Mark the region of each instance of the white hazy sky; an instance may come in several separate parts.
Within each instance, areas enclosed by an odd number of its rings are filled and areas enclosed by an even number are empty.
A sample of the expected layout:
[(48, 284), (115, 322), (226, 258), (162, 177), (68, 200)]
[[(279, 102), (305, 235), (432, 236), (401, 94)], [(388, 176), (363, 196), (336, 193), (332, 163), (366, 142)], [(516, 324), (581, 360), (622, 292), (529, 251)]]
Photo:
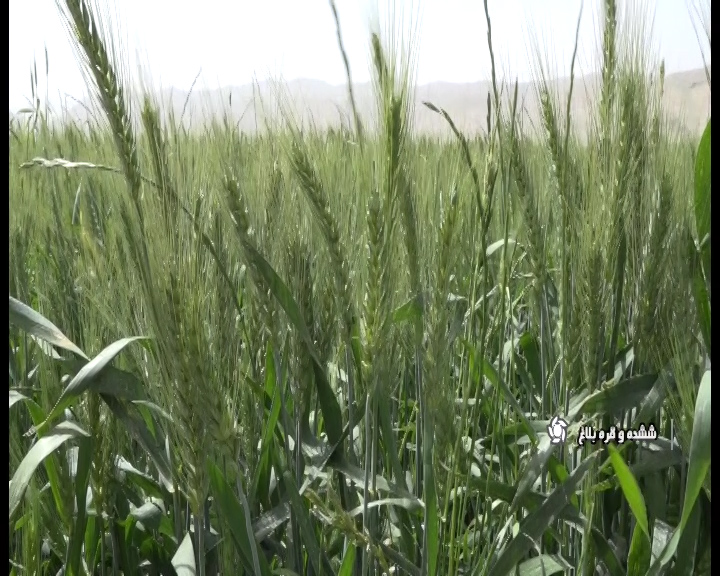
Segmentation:
[[(100, 0), (101, 4), (113, 6), (122, 25), (123, 43), (131, 60), (131, 71), (140, 68), (158, 85), (187, 90), (199, 72), (198, 87), (217, 88), (280, 75), (285, 79), (310, 78), (337, 84), (345, 82), (345, 73), (337, 44), (335, 28), (328, 0)], [(581, 45), (578, 65), (582, 73), (590, 70), (598, 39), (599, 0), (489, 0), (496, 66), (521, 80), (530, 79), (534, 35), (560, 75), (568, 73), (578, 18), (582, 4)], [(27, 105), (32, 65), (36, 59), (41, 95), (56, 104), (66, 95), (81, 99), (85, 92), (81, 73), (54, 0), (9, 0), (10, 39), (9, 94), (11, 111)], [(482, 0), (425, 0), (419, 3), (417, 81), (422, 84), (434, 81), (469, 82), (489, 78), (490, 64)], [(701, 49), (695, 34), (690, 0), (657, 0), (645, 2), (652, 25), (656, 54), (665, 60), (668, 73), (702, 67)], [(354, 82), (370, 78), (367, 64), (369, 19), (373, 7), (385, 5), (391, 0), (336, 0)], [(45, 48), (49, 56), (49, 73), (45, 79)], [(410, 0), (399, 0), (400, 4), (410, 5)], [(626, 0), (638, 6), (641, 0)]]

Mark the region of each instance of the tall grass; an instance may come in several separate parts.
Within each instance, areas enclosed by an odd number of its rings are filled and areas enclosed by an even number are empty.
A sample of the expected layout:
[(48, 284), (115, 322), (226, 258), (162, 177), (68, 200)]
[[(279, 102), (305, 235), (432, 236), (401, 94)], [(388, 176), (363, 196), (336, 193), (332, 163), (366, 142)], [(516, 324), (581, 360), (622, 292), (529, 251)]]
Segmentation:
[[(131, 103), (121, 58), (96, 6), (83, 0), (65, 0), (59, 6), (105, 119), (93, 125), (53, 124), (37, 109), (28, 124), (10, 120), (10, 572), (14, 574), (391, 574), (704, 574), (710, 571), (710, 122), (699, 144), (672, 130), (661, 107), (662, 79), (638, 39), (644, 31), (611, 0), (603, 7), (601, 93), (586, 144), (576, 134), (569, 106), (553, 93), (549, 69), (538, 65), (536, 88), (542, 111), (542, 132), (531, 139), (521, 121), (516, 86), (502, 87), (493, 70), (485, 134), (470, 140), (435, 102), (424, 104), (446, 120), (456, 139), (449, 144), (415, 135), (412, 127), (414, 43), (395, 35), (393, 25), (370, 34), (376, 103), (375, 126), (363, 126), (355, 110), (353, 127), (325, 134), (295, 124), (288, 102), (283, 105), (285, 125), (251, 137), (220, 119), (199, 134), (186, 131), (148, 95)], [(639, 442), (579, 444), (587, 426), (633, 428), (652, 423), (659, 436)], [(568, 422), (566, 443), (552, 444), (547, 426), (556, 415)], [(491, 20), (486, 1), (488, 48), (493, 56)]]

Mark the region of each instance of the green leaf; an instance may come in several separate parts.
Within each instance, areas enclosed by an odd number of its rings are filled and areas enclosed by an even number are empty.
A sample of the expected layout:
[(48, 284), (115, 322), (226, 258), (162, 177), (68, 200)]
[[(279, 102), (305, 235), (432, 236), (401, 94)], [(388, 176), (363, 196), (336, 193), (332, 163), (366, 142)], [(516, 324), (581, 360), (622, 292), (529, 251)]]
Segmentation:
[(630, 377), (605, 387), (590, 395), (585, 401), (582, 408), (582, 414), (594, 414), (599, 413), (611, 415), (636, 408), (652, 389), (658, 378), (657, 374), (644, 374)]
[(77, 467), (75, 475), (75, 515), (68, 547), (68, 557), (66, 561), (66, 574), (71, 575), (81, 574), (81, 568), (82, 550), (86, 535), (87, 519), (87, 499), (93, 455), (93, 448), (94, 444), (92, 438), (79, 438), (78, 445)]
[(707, 370), (704, 374), (697, 394), (689, 455), (689, 464), (687, 475), (686, 488), (681, 521), (681, 526), (685, 526), (689, 520), (693, 505), (698, 496), (710, 468), (711, 458), (711, 370)]
[(400, 324), (409, 321), (413, 323), (417, 321), (421, 316), (421, 309), (417, 297), (413, 297), (393, 311), (392, 319), (394, 323)]
[(289, 289), (277, 273), (242, 232), (238, 231), (243, 251), (249, 267), (269, 290), (282, 308), (304, 343), (307, 350), (313, 360), (316, 387), (328, 438), (333, 445), (339, 442), (342, 434), (342, 414), (339, 403), (332, 390), (309, 331), (301, 312)]
[(639, 522), (636, 522), (631, 539), (628, 558), (627, 576), (643, 576), (649, 567), (652, 557), (652, 548), (650, 540), (644, 531), (644, 529)]
[(352, 576), (353, 574), (356, 555), (356, 547), (352, 545), (348, 545), (340, 567), (338, 571), (338, 576)]
[(103, 394), (101, 397), (116, 418), (122, 422), (127, 431), (140, 445), (146, 452), (161, 474), (166, 490), (172, 490), (172, 486), (169, 480), (173, 476), (165, 447), (165, 438), (156, 427), (154, 433), (133, 405), (129, 406), (115, 397)]
[(709, 279), (710, 271), (710, 243), (708, 239), (711, 231), (711, 122), (709, 119), (698, 147), (695, 166), (695, 178), (694, 205), (697, 233), (705, 274)]
[(440, 547), (439, 520), (438, 506), (433, 465), (434, 420), (429, 414), (423, 418), (424, 425), (422, 449), (424, 490), (423, 495), (425, 501), (424, 532), (422, 558), (423, 576), (436, 576), (438, 567), (438, 556)]
[(196, 568), (193, 541), (191, 534), (188, 532), (183, 539), (172, 559), (171, 563), (175, 571), (177, 576), (195, 576), (197, 572)]
[(424, 509), (424, 507), (420, 501), (414, 498), (383, 498), (368, 502), (365, 506), (361, 505), (348, 512), (348, 516), (352, 517), (359, 516), (365, 508), (369, 510), (375, 508), (379, 508), (385, 506), (389, 506), (398, 507), (407, 510), (412, 511)]
[(517, 566), (527, 553), (540, 539), (545, 531), (559, 515), (568, 503), (578, 484), (584, 478), (599, 453), (595, 452), (583, 460), (579, 466), (573, 470), (564, 483), (556, 487), (540, 507), (523, 519), (520, 523), (519, 533), (504, 547), (488, 572), (488, 576), (507, 576)]
[(116, 471), (125, 476), (126, 483), (134, 485), (141, 490), (146, 497), (156, 498), (159, 502), (172, 498), (171, 493), (162, 486), (150, 475), (142, 472), (136, 468), (121, 456), (117, 458)]
[[(61, 481), (60, 473), (54, 459), (52, 458), (46, 458), (44, 462), (45, 470), (48, 476), (50, 488), (59, 517), (64, 520), (68, 518), (70, 514), (66, 507), (65, 500), (61, 490), (64, 483), (64, 477)], [(23, 400), (25, 406), (28, 410), (34, 425), (38, 425), (44, 421), (47, 415), (42, 408), (31, 398), (24, 397)]]
[(330, 576), (333, 572), (332, 566), (327, 558), (316, 537), (315, 529), (312, 523), (311, 518), (299, 492), (296, 485), (292, 474), (289, 470), (285, 470), (282, 477), (284, 487), (290, 498), (290, 503), (295, 515), (296, 520), (299, 526), (301, 537), (306, 547), (308, 558), (313, 568), (315, 574)]
[(264, 513), (253, 522), (252, 528), (256, 541), (261, 542), (286, 522), (290, 519), (291, 512), (289, 503), (285, 501), (274, 508)]
[[(674, 376), (670, 370), (662, 369), (651, 390), (645, 397), (636, 411), (632, 423), (632, 428), (637, 428), (640, 424), (652, 419), (654, 415), (658, 413), (661, 408), (670, 388), (674, 382)], [(608, 457), (599, 467), (599, 472), (605, 472), (612, 466), (611, 459)], [(632, 443), (623, 443), (616, 450), (622, 454)]]
[[(548, 435), (544, 432), (540, 437), (536, 452), (531, 458), (524, 471), (518, 483), (518, 488), (514, 499), (511, 505), (511, 510), (516, 510), (525, 493), (531, 489), (542, 472), (546, 467), (552, 456), (556, 446), (552, 444)], [(571, 401), (569, 412), (565, 419), (569, 423), (574, 422), (584, 403), (586, 397), (585, 393), (581, 393)], [(526, 428), (532, 430), (532, 424), (525, 418)]]
[(702, 500), (698, 499), (693, 507), (693, 511), (678, 544), (677, 554), (677, 558), (683, 560), (680, 562), (676, 562), (673, 569), (672, 576), (693, 576), (696, 572), (696, 566), (697, 550), (701, 543), (701, 526), (702, 508), (701, 504)]
[(519, 576), (552, 576), (556, 574), (568, 572), (572, 567), (559, 556), (545, 554), (526, 561), (518, 565), (516, 574)]
[[(264, 555), (258, 551), (257, 544), (253, 534), (247, 505), (241, 505), (236, 495), (219, 468), (212, 462), (208, 462), (209, 479), (218, 514), (226, 523), (230, 531), (231, 539), (246, 569), (251, 573), (260, 576), (270, 576), (270, 570)], [(245, 497), (239, 484), (237, 487), (241, 497)]]
[(596, 557), (602, 561), (607, 569), (611, 576), (627, 576), (627, 574), (618, 558), (608, 542), (607, 538), (596, 528), (592, 528), (592, 540), (595, 550)]
[(243, 233), (239, 232), (241, 245), (251, 271), (255, 273), (256, 277), (270, 292), (285, 312), (293, 326), (298, 332), (312, 358), (319, 364), (320, 360), (312, 338), (299, 307), (294, 299), (290, 290), (279, 275)]
[[(386, 448), (386, 453), (390, 460), (391, 468), (396, 478), (403, 478), (405, 474), (398, 456), (398, 450), (396, 438), (393, 428), (393, 420), (391, 402), (376, 402), (382, 441)], [(420, 519), (414, 515), (411, 517), (404, 508), (391, 510), (391, 514), (396, 514), (398, 518), (397, 526), (399, 527), (402, 547), (407, 552), (415, 550), (415, 539), (412, 528), (414, 528), (414, 533), (418, 535), (421, 531)], [(413, 501), (422, 507), (422, 503), (417, 499), (413, 497)], [(408, 501), (404, 497), (403, 501)]]
[(52, 323), (40, 314), (25, 304), (9, 296), (9, 322), (14, 325), (20, 328), (29, 334), (60, 348), (70, 351), (87, 360), (87, 356), (72, 342)]
[(64, 411), (76, 398), (89, 389), (94, 389), (103, 371), (126, 346), (133, 342), (147, 339), (144, 337), (133, 337), (122, 339), (112, 343), (86, 364), (78, 372), (63, 391), (60, 397), (44, 422), (36, 428), (36, 433), (48, 426), (51, 421)]
[(75, 438), (88, 437), (88, 433), (78, 427), (74, 422), (65, 421), (60, 423), (45, 435), (39, 438), (25, 456), (15, 472), (9, 486), (9, 518), (12, 522), (13, 517), (20, 505), (24, 494), (38, 466), (50, 455), (67, 441)]
[[(664, 471), (671, 467), (681, 464), (684, 458), (681, 450), (670, 448), (667, 448), (643, 452), (643, 458), (633, 463), (630, 467), (631, 472), (636, 479), (653, 474), (659, 471)], [(646, 498), (647, 504), (651, 501), (652, 497)]]
[(15, 390), (10, 389), (9, 392), (9, 410), (13, 405), (22, 400), (28, 400), (28, 397)]
[[(406, 509), (413, 510), (424, 508), (424, 504), (405, 489), (397, 484), (391, 483), (384, 477), (376, 474), (374, 482), (377, 490), (387, 492), (391, 494), (396, 498), (407, 501)], [(363, 491), (365, 487), (365, 471), (358, 467), (348, 463), (347, 461), (341, 458), (336, 458), (327, 463), (331, 468), (341, 473), (355, 484)], [(369, 493), (374, 494), (371, 489)]]
[[(486, 256), (489, 257), (493, 254), (498, 250), (506, 245), (506, 242), (503, 238), (494, 242), (487, 247), (486, 252)], [(512, 238), (507, 238), (507, 246), (516, 246), (516, 240)]]
[(534, 335), (530, 332), (525, 332), (520, 338), (518, 343), (523, 355), (515, 355), (515, 359), (516, 365), (522, 365), (523, 359), (527, 366), (527, 372), (532, 380), (530, 390), (541, 390), (543, 386), (541, 364), (539, 354), (538, 342)]
[(143, 528), (151, 530), (155, 530), (159, 528), (160, 523), (165, 514), (165, 508), (164, 503), (160, 500), (148, 502), (139, 507), (132, 509), (129, 516), (135, 521), (141, 523)]
[(269, 341), (266, 350), (265, 373), (265, 395), (272, 398), (272, 403), (265, 426), (261, 441), (260, 456), (256, 470), (253, 485), (255, 496), (264, 507), (270, 507), (269, 488), (271, 473), (271, 451), (276, 429), (280, 416), (282, 399), (277, 381), (273, 350)]
[(608, 445), (608, 449), (611, 462), (621, 489), (638, 524), (649, 541), (650, 535), (648, 525), (647, 511), (643, 495), (635, 478), (625, 462), (622, 456), (613, 445)]
[[(95, 567), (99, 547), (100, 529), (101, 522), (96, 515), (89, 515), (87, 524), (84, 543), (83, 543), (85, 554), (85, 562), (88, 567)], [(91, 573), (94, 568), (90, 568)]]
[[(142, 381), (133, 373), (110, 366), (106, 366), (93, 385), (93, 390), (99, 394), (105, 394), (114, 396), (119, 399), (133, 401), (147, 401), (148, 397), (145, 387)], [(68, 371), (73, 377), (79, 373), (87, 363), (73, 359), (62, 362), (67, 367)]]
[[(500, 500), (509, 504), (514, 501), (518, 488), (514, 485), (504, 484), (500, 482), (474, 477), (470, 477), (468, 486), (468, 490), (474, 490), (494, 500)], [(605, 564), (612, 576), (626, 576), (621, 564), (608, 544), (606, 538), (597, 528), (591, 527), (591, 532), (597, 555)], [(587, 523), (585, 518), (581, 515), (573, 502), (578, 500), (574, 493), (568, 503), (558, 515), (559, 519), (574, 527), (586, 527)], [(536, 510), (547, 500), (547, 496), (529, 489), (518, 502), (518, 506), (530, 512)], [(565, 474), (558, 484), (569, 475)]]
[(648, 572), (648, 576), (656, 576), (672, 559), (677, 549), (684, 530), (690, 519), (693, 508), (699, 495), (710, 467), (711, 459), (711, 371), (707, 370), (703, 376), (697, 396), (696, 401), (689, 455), (689, 461), (681, 521), (663, 551), (653, 564)]
[(700, 326), (701, 332), (707, 353), (710, 354), (711, 338), (711, 319), (710, 296), (708, 289), (708, 285), (701, 269), (700, 256), (695, 249), (694, 243), (691, 248), (690, 256), (691, 262), (691, 284)]

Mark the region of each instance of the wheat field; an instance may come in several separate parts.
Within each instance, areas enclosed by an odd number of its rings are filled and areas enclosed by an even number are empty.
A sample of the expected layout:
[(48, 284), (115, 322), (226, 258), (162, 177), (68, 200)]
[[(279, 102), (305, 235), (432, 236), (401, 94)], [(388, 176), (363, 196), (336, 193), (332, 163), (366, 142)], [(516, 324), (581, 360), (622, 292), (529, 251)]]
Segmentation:
[[(710, 573), (710, 119), (701, 138), (689, 137), (667, 120), (662, 104), (664, 71), (622, 34), (615, 0), (605, 0), (601, 85), (586, 138), (578, 138), (568, 104), (552, 91), (548, 70), (539, 69), (534, 88), (540, 104), (542, 129), (530, 137), (519, 119), (517, 89), (492, 77), (485, 124), (476, 136), (465, 136), (436, 103), (425, 103), (455, 134), (450, 141), (413, 133), (413, 62), (385, 29), (372, 34), (375, 122), (350, 117), (342, 127), (326, 132), (298, 122), (286, 100), (282, 123), (250, 136), (222, 116), (198, 132), (163, 114), (150, 93), (135, 102), (94, 3), (65, 0), (58, 5), (77, 45), (101, 114), (92, 124), (52, 123), (40, 111), (10, 122), (10, 395), (9, 574), (347, 575), (686, 575)], [(653, 435), (632, 437), (640, 425), (653, 427)]]

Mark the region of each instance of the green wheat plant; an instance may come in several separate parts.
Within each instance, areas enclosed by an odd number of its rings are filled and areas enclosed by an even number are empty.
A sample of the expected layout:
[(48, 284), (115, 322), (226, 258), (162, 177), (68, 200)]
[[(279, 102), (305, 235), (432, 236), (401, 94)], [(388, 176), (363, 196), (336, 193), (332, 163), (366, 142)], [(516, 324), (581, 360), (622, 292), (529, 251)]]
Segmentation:
[[(90, 123), (54, 122), (39, 103), (22, 119), (10, 118), (9, 565), (10, 574), (127, 574), (412, 576), (541, 574), (678, 575), (710, 573), (710, 336), (710, 120), (699, 141), (675, 128), (663, 107), (664, 68), (647, 50), (644, 17), (609, 0), (603, 3), (599, 89), (586, 135), (576, 126), (569, 103), (580, 86), (573, 54), (570, 93), (565, 102), (553, 89), (551, 68), (538, 57), (533, 86), (541, 114), (536, 131), (525, 122), (517, 84), (505, 86), (496, 74), (491, 12), (484, 3), (492, 72), (485, 125), (478, 136), (465, 135), (439, 101), (422, 103), (447, 125), (450, 140), (419, 135), (413, 126), (417, 40), (401, 31), (394, 12), (368, 34), (375, 102), (372, 122), (359, 116), (335, 3), (330, 2), (348, 80), (352, 122), (327, 132), (300, 121), (280, 89), (280, 119), (253, 135), (244, 134), (226, 116), (189, 131), (148, 91), (135, 94), (106, 12), (90, 0), (57, 0), (98, 111)], [(652, 424), (658, 436), (637, 442), (579, 444), (586, 428), (635, 428)], [(567, 422), (565, 443), (553, 444), (547, 428), (556, 416)]]

